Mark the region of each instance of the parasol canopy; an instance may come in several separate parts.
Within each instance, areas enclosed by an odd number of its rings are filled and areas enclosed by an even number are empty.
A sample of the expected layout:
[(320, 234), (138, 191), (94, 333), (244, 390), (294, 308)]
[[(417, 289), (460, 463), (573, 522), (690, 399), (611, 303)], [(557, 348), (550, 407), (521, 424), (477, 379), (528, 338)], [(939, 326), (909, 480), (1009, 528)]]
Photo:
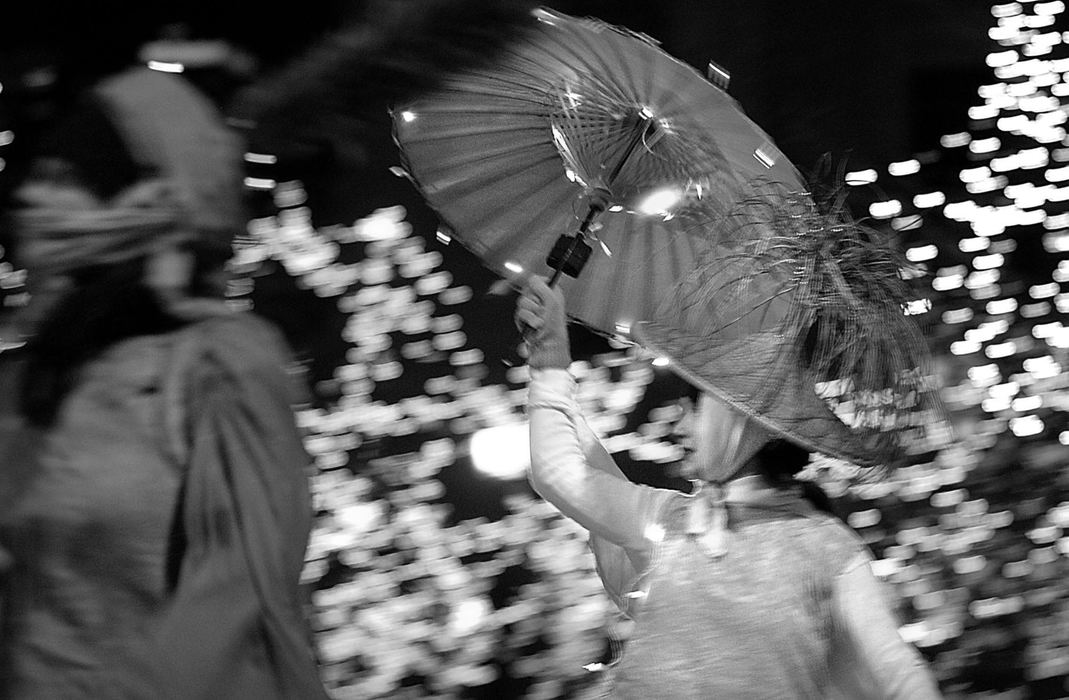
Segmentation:
[(566, 272), (560, 281), (571, 317), (603, 333), (625, 332), (637, 320), (652, 318), (662, 295), (689, 272), (716, 233), (718, 222), (760, 182), (780, 184), (795, 191), (805, 189), (795, 168), (719, 84), (663, 51), (650, 38), (588, 18), (577, 18), (542, 9), (535, 12), (532, 25), (493, 65), (459, 73), (433, 93), (394, 109), (395, 136), (408, 174), (451, 234), (498, 274)]

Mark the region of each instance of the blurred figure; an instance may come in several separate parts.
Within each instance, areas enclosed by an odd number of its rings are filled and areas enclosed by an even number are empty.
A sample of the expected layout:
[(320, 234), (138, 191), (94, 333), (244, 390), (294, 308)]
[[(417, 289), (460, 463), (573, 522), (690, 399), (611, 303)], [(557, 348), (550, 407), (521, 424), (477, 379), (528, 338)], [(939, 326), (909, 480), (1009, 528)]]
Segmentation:
[[(539, 494), (589, 531), (598, 572), (610, 597), (634, 624), (625, 647), (607, 673), (606, 694), (623, 698), (894, 698), (916, 700), (940, 697), (937, 686), (915, 649), (900, 639), (888, 596), (872, 573), (868, 548), (842, 521), (829, 514), (827, 498), (795, 478), (815, 451), (871, 468), (898, 459), (895, 442), (918, 415), (932, 417), (931, 390), (910, 373), (924, 353), (893, 292), (899, 270), (849, 226), (817, 214), (805, 194), (777, 194), (748, 203), (741, 222), (665, 300), (656, 320), (632, 329), (642, 344), (671, 360), (676, 371), (701, 391), (696, 407), (679, 424), (693, 489), (690, 494), (630, 482), (585, 422), (576, 399), (562, 293), (536, 277), (529, 280), (517, 307), (517, 324), (528, 329), (531, 483)], [(815, 391), (839, 388), (839, 415)]]
[(29, 176), (15, 193), (16, 258), (28, 269), (32, 300), (22, 321), (29, 342), (4, 377), (6, 393), (18, 386), (17, 415), (0, 424), (0, 545), (12, 558), (4, 582), (0, 640), (0, 696), (15, 698), (326, 698), (320, 682), (298, 584), (312, 518), (305, 470), (309, 463), (290, 408), (297, 395), (286, 370), (289, 351), (274, 328), (251, 314), (230, 312), (222, 297), (231, 240), (244, 226), (240, 148), (209, 101), (180, 76), (133, 68), (100, 82), (46, 143)]

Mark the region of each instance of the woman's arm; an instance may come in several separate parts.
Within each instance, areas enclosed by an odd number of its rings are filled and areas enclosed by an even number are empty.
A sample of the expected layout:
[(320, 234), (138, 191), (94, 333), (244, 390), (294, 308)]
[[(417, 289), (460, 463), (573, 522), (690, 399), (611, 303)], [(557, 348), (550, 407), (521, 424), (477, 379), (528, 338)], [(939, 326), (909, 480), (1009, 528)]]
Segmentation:
[(942, 697), (933, 676), (916, 650), (901, 638), (895, 618), (887, 603), (881, 584), (872, 573), (867, 558), (860, 557), (837, 577), (833, 592), (834, 636), (831, 662), (833, 674), (845, 697), (908, 700), (934, 700)]
[(596, 535), (632, 551), (643, 550), (649, 546), (647, 527), (656, 521), (659, 509), (674, 492), (635, 484), (627, 479), (583, 419), (574, 398), (575, 382), (566, 370), (548, 368), (533, 371), (529, 392), (529, 411), (531, 446), (530, 482), (536, 491), (565, 515)]
[(565, 514), (599, 537), (632, 551), (645, 550), (649, 544), (646, 529), (655, 519), (659, 509), (673, 492), (635, 484), (626, 478), (582, 418), (574, 396), (576, 383), (566, 370), (571, 361), (562, 293), (538, 278), (531, 277), (517, 305), (516, 321), (525, 331), (531, 374), (528, 403), (531, 435), (531, 482), (536, 491)]
[[(284, 370), (289, 351), (277, 330), (250, 314), (236, 314), (189, 326), (172, 358), (168, 392), (175, 456), (186, 469), (174, 556), (180, 563), (167, 604), (153, 625), (151, 643), (144, 646), (148, 677), (164, 688), (181, 688), (187, 697), (285, 697), (321, 699), (328, 697), (316, 672), (314, 653), (301, 601), (299, 580), (312, 517), (306, 472), (309, 462), (290, 406), (294, 396), (292, 380)], [(277, 694), (264, 694), (263, 682), (276, 686)], [(259, 656), (267, 650), (270, 664)]]

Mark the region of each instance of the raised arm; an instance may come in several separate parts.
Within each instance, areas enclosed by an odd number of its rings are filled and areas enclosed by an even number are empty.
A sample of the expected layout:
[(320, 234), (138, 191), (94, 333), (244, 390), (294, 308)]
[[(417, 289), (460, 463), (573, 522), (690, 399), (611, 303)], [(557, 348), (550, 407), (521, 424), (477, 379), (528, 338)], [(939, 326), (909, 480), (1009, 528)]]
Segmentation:
[(530, 481), (537, 492), (561, 511), (595, 535), (634, 552), (648, 548), (647, 526), (656, 521), (657, 512), (674, 492), (635, 484), (627, 479), (583, 419), (575, 399), (575, 382), (566, 369), (571, 361), (566, 328), (563, 299), (559, 290), (550, 288), (540, 279), (532, 278), (518, 304), (517, 321), (526, 328), (531, 376), (528, 401), (531, 437), (531, 464)]

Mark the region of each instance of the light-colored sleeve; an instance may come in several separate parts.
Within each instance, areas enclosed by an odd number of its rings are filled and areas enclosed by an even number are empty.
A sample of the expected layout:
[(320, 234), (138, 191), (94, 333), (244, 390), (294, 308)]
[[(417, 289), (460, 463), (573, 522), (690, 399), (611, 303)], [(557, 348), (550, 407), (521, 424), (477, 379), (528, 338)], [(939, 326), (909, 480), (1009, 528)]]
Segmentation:
[(575, 381), (565, 369), (548, 369), (532, 370), (528, 401), (531, 447), (530, 483), (538, 494), (591, 533), (633, 552), (648, 549), (647, 526), (655, 522), (661, 508), (675, 492), (637, 484), (628, 480), (582, 417), (575, 399)]
[(882, 584), (871, 571), (867, 558), (860, 555), (837, 577), (833, 592), (833, 609), (835, 636), (833, 641), (831, 664), (837, 688), (843, 698), (860, 699), (937, 700), (942, 697), (935, 679), (917, 650), (900, 637), (897, 623)]

